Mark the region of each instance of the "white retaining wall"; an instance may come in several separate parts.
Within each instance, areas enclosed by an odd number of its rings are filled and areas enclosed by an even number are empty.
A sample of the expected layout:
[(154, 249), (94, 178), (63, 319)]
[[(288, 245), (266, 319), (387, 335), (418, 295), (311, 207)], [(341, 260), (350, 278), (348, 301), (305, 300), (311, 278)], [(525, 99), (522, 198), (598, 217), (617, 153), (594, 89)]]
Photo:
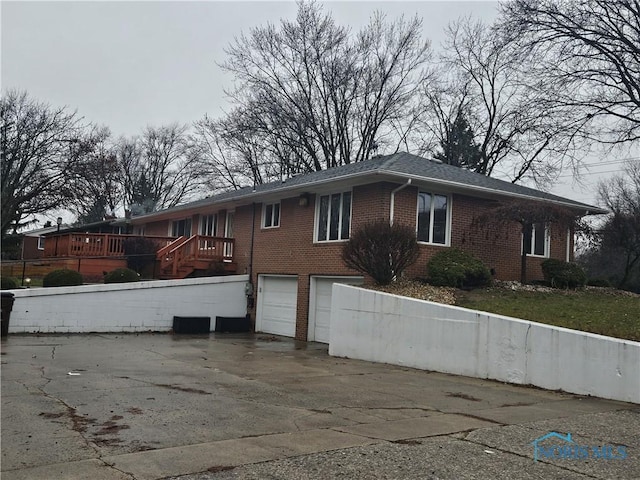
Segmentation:
[(174, 316), (200, 316), (211, 317), (211, 331), (215, 330), (215, 316), (245, 317), (246, 311), (245, 286), (249, 279), (247, 275), (208, 277), (180, 280), (146, 281), (131, 283), (12, 290), (15, 299), (9, 325), (9, 333), (60, 333), (166, 331), (172, 328)]
[(456, 307), (414, 299), (343, 285), (335, 284), (333, 288), (329, 354), (335, 356), (353, 358), (519, 384), (530, 384), (543, 388), (630, 402), (640, 403), (640, 343), (593, 334)]

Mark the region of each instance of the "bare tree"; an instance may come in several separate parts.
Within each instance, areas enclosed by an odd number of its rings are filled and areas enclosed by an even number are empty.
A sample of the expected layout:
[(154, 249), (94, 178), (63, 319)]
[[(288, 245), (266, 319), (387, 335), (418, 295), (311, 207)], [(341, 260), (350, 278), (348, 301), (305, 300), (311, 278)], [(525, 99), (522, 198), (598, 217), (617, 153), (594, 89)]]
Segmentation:
[(244, 133), (251, 132), (251, 138), (262, 138), (267, 151), (281, 166), (282, 174), (314, 171), (367, 159), (380, 147), (397, 144), (396, 132), (398, 125), (406, 121), (420, 85), (426, 78), (424, 67), (429, 57), (428, 43), (420, 38), (421, 23), (418, 19), (387, 22), (382, 15), (375, 15), (369, 26), (354, 36), (348, 29), (341, 27), (315, 3), (300, 2), (296, 21), (282, 21), (279, 27), (272, 25), (256, 28), (236, 40), (227, 50), (228, 58), (222, 67), (236, 76), (236, 88), (229, 93), (237, 106), (233, 114), (244, 117)]
[(254, 118), (245, 115), (240, 111), (235, 111), (219, 120), (214, 120), (206, 116), (194, 124), (193, 142), (203, 165), (204, 169), (212, 188), (218, 190), (232, 189), (236, 190), (244, 186), (260, 184), (280, 178), (280, 163), (272, 161), (274, 157), (269, 150), (269, 142), (264, 137), (260, 129), (253, 127)]
[(190, 142), (186, 126), (173, 124), (159, 128), (147, 127), (141, 136), (128, 139), (122, 138), (118, 143), (116, 149), (117, 160), (121, 171), (125, 203), (133, 212), (139, 214), (172, 207), (183, 201), (191, 198), (197, 193), (208, 189), (204, 168), (196, 150)]
[[(514, 184), (528, 177), (541, 186), (550, 183), (568, 160), (574, 160), (571, 154), (577, 146), (573, 137), (569, 134), (559, 112), (542, 109), (538, 92), (532, 87), (530, 78), (531, 59), (516, 53), (512, 44), (491, 27), (467, 17), (451, 24), (447, 31), (448, 38), (441, 60), (442, 74), (438, 83), (433, 82), (424, 87), (429, 128), (441, 145), (459, 115), (464, 112), (480, 150), (480, 158), (466, 167), (483, 175), (494, 176), (499, 173), (508, 177)], [(433, 151), (433, 142), (424, 149)]]
[[(626, 288), (632, 277), (637, 276), (639, 281), (635, 288), (640, 288), (640, 159), (627, 161), (624, 171), (624, 175), (619, 175), (609, 180), (600, 183), (598, 191), (601, 200), (612, 213), (600, 230), (600, 242), (597, 248), (599, 255), (608, 259), (609, 264), (616, 263), (610, 271), (619, 288)], [(619, 263), (613, 260), (619, 259)]]
[(74, 198), (69, 208), (74, 212), (79, 223), (88, 223), (102, 220), (108, 215), (114, 215), (117, 208), (121, 205), (122, 179), (116, 156), (115, 148), (111, 140), (111, 133), (107, 127), (94, 127), (78, 140), (79, 158), (70, 171), (68, 183), (74, 194)]
[(546, 95), (545, 108), (563, 108), (570, 112), (569, 120), (584, 137), (614, 144), (636, 142), (640, 139), (640, 3), (636, 0), (564, 0), (516, 0), (502, 3), (502, 32), (516, 42), (519, 50), (539, 59), (539, 64), (530, 72)]
[(55, 108), (29, 97), (27, 93), (11, 90), (5, 93), (0, 100), (2, 163), (1, 169), (2, 237), (11, 232), (15, 233), (28, 218), (68, 204), (73, 194), (67, 183), (70, 170), (78, 158), (79, 153), (76, 143), (83, 129), (75, 112), (70, 112), (65, 108)]

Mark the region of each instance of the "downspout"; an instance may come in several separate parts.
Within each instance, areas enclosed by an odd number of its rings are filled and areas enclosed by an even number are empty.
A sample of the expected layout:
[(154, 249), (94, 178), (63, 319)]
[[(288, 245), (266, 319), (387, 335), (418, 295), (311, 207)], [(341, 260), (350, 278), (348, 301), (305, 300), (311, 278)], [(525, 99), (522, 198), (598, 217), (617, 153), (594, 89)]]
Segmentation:
[[(251, 231), (250, 254), (249, 262), (247, 271), (249, 278), (249, 280), (245, 287), (245, 292), (247, 299), (247, 310), (249, 310), (253, 308), (255, 304), (254, 299), (254, 288), (252, 280), (253, 263), (254, 243), (255, 229), (256, 207), (255, 201), (252, 204), (252, 227)], [(247, 317), (249, 319), (251, 314), (247, 311)]]
[(252, 283), (252, 271), (253, 263), (254, 243), (255, 227), (256, 209), (256, 205), (254, 201), (252, 204), (252, 227), (251, 232), (250, 255), (248, 268), (249, 282)]
[(401, 190), (407, 187), (412, 183), (412, 179), (408, 179), (406, 183), (401, 185), (393, 190), (391, 193), (390, 198), (390, 226), (393, 226), (394, 219), (395, 199), (395, 194)]

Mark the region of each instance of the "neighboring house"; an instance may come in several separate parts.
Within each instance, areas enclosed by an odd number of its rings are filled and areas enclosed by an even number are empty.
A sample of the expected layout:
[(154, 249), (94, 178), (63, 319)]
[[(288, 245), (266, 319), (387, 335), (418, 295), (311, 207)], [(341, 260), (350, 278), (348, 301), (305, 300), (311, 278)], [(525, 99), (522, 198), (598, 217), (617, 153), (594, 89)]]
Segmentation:
[(45, 256), (58, 256), (56, 255), (45, 255), (45, 246), (49, 237), (48, 247), (55, 249), (56, 240), (54, 236), (76, 233), (115, 234), (126, 234), (129, 227), (127, 219), (108, 219), (78, 226), (61, 225), (59, 228), (57, 225), (33, 230), (22, 233), (22, 250), (21, 260), (32, 260), (39, 259)]
[(225, 255), (235, 263), (237, 273), (249, 273), (252, 283), (248, 289), (248, 307), (257, 331), (289, 336), (302, 340), (328, 341), (328, 323), (332, 282), (362, 283), (363, 275), (346, 267), (341, 258), (342, 245), (363, 223), (381, 219), (410, 225), (416, 229), (421, 252), (418, 261), (405, 273), (409, 277), (425, 277), (427, 260), (436, 252), (452, 247), (458, 247), (480, 257), (498, 279), (515, 280), (520, 278), (521, 251), (524, 247), (528, 253), (529, 280), (542, 278), (540, 263), (546, 258), (573, 260), (573, 233), (566, 231), (554, 231), (554, 225), (537, 225), (530, 245), (523, 245), (519, 224), (500, 232), (492, 232), (476, 228), (471, 222), (498, 200), (521, 199), (569, 207), (581, 215), (605, 212), (595, 207), (405, 153), (398, 153), (323, 171), (293, 177), (277, 182), (240, 189), (131, 219), (134, 235), (184, 237), (199, 235), (234, 238), (234, 244), (224, 244)]
[(28, 260), (43, 258), (46, 239), (46, 235), (52, 233), (56, 233), (58, 229), (57, 225), (51, 227), (47, 227), (36, 229), (22, 233), (22, 237), (21, 260)]
[(130, 228), (129, 223), (127, 218), (116, 218), (114, 217), (95, 222), (80, 225), (70, 226), (62, 226), (60, 230), (60, 234), (71, 233), (84, 233), (107, 234), (126, 234)]

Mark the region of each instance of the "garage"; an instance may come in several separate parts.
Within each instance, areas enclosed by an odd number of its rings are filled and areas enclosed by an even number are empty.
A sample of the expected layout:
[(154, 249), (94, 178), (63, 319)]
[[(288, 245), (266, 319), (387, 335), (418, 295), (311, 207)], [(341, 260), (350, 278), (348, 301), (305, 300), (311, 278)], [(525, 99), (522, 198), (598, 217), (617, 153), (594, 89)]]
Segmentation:
[(297, 276), (258, 275), (258, 284), (256, 322), (256, 331), (295, 338), (297, 301), (297, 287), (298, 281)]
[(332, 277), (312, 276), (310, 283), (309, 314), (309, 319), (308, 340), (323, 343), (329, 343), (332, 288), (334, 283), (340, 283), (354, 285), (361, 285), (364, 281), (363, 277)]

